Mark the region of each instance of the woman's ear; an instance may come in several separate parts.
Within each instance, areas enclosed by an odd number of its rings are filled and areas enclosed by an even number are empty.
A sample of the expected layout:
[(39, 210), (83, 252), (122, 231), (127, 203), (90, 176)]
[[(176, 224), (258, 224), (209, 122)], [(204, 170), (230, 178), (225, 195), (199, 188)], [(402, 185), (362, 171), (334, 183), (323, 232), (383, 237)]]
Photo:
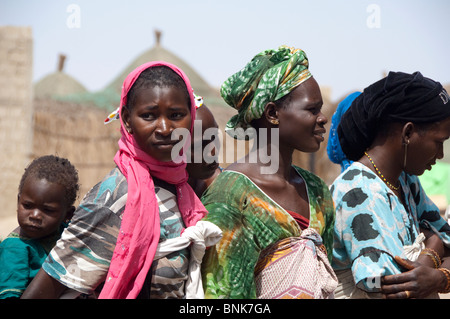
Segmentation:
[(408, 144), (411, 137), (415, 128), (415, 127), (414, 123), (410, 122), (408, 122), (403, 126), (402, 131), (402, 143), (404, 144)]
[(130, 123), (130, 112), (127, 106), (122, 106), (121, 111), (121, 117), (123, 122), (126, 129), (129, 134), (133, 134), (132, 131)]
[(267, 121), (273, 125), (279, 125), (278, 112), (276, 104), (274, 102), (270, 102), (266, 104), (264, 111), (264, 115)]

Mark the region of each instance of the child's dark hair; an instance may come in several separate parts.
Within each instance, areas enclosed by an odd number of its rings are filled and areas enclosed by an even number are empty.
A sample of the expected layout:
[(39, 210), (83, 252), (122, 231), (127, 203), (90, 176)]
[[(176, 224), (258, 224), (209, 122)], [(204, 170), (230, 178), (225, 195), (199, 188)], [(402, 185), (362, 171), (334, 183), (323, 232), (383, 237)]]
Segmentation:
[(127, 95), (127, 108), (131, 110), (136, 100), (137, 92), (142, 89), (145, 89), (151, 87), (174, 87), (184, 91), (185, 93), (187, 104), (190, 110), (190, 96), (185, 83), (183, 79), (174, 71), (170, 68), (162, 65), (148, 68), (141, 73), (129, 91)]
[(35, 159), (27, 166), (19, 184), (19, 194), (21, 193), (25, 180), (29, 177), (40, 179), (45, 179), (49, 182), (58, 184), (64, 187), (66, 195), (65, 196), (66, 203), (70, 206), (74, 204), (77, 198), (79, 189), (79, 182), (78, 173), (75, 167), (71, 164), (69, 160), (52, 155), (46, 155)]

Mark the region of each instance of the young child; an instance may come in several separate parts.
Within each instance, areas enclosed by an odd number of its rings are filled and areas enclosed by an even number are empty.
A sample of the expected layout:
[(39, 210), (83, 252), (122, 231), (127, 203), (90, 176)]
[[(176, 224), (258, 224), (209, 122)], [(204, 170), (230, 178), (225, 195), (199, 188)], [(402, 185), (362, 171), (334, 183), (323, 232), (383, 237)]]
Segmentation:
[(19, 298), (38, 271), (48, 254), (59, 238), (63, 229), (71, 218), (75, 209), (74, 205), (79, 189), (78, 173), (74, 166), (66, 159), (51, 155), (37, 158), (26, 168), (19, 185), (18, 194), (17, 216), (19, 225), (0, 245), (0, 299), (11, 298)]
[[(192, 131), (196, 111), (193, 93), (188, 79), (182, 71), (174, 65), (161, 61), (144, 63), (129, 74), (124, 81), (119, 112), (122, 134), (114, 161), (117, 166), (100, 182), (89, 191), (75, 212), (71, 223), (45, 261), (42, 268), (24, 293), (23, 298), (59, 298), (69, 288), (83, 294), (92, 295), (101, 290), (99, 298), (112, 299), (159, 298), (184, 298), (191, 275), (187, 271), (195, 254), (195, 262), (200, 259), (192, 249), (181, 249), (164, 256), (159, 246), (186, 235), (190, 227), (195, 225), (206, 215), (206, 210), (187, 182), (186, 154), (183, 161), (174, 161), (171, 150), (181, 141), (172, 139), (172, 132), (177, 129)], [(188, 239), (186, 247), (191, 243)]]

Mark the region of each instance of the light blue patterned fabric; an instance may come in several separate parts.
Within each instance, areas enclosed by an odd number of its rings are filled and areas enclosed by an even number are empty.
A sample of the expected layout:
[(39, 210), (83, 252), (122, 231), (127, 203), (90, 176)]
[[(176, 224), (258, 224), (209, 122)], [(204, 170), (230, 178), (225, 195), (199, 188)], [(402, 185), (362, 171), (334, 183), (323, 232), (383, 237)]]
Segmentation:
[(413, 244), (420, 231), (419, 226), (431, 228), (439, 233), (444, 242), (450, 243), (450, 227), (440, 215), (437, 207), (426, 195), (420, 184), (419, 179), (415, 176), (408, 175), (403, 172), (400, 177), (401, 188), (405, 196), (408, 209), (403, 206), (397, 197), (386, 185), (383, 181), (368, 168), (359, 162), (354, 162), (335, 180), (330, 189), (335, 203), (336, 211), (333, 257), (332, 265), (335, 270), (342, 270), (351, 268), (354, 280), (358, 287), (367, 291), (375, 292), (380, 288), (369, 285), (375, 277), (401, 273), (400, 269), (392, 257), (397, 255), (403, 257), (403, 246)]

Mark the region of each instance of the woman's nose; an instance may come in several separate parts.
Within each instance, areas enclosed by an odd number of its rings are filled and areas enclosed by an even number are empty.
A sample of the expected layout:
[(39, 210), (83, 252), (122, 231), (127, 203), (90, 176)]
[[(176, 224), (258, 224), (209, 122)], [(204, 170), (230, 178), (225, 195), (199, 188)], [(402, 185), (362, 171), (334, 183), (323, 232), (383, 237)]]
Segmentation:
[(171, 121), (165, 118), (161, 118), (158, 122), (157, 127), (157, 132), (162, 135), (166, 136), (171, 134), (173, 127), (172, 129)]
[(317, 121), (323, 125), (327, 123), (328, 122), (328, 118), (321, 112), (320, 112), (318, 117), (317, 120)]

